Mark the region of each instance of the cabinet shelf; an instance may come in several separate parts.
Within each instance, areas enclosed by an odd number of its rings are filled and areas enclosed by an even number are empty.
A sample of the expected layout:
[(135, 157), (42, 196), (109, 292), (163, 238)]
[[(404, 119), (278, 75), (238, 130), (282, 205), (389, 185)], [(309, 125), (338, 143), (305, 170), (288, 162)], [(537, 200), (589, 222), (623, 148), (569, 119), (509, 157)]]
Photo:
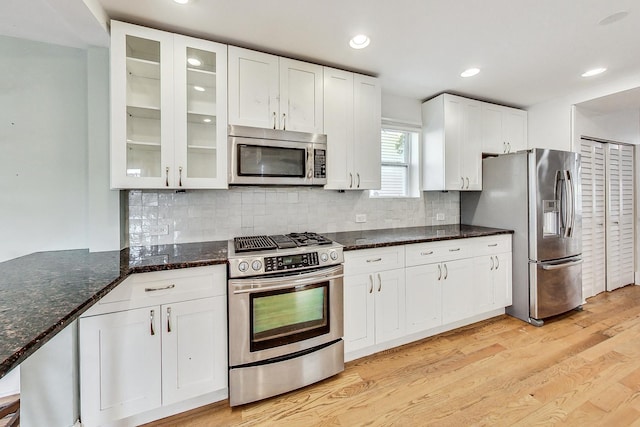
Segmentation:
[(204, 87), (209, 90), (215, 90), (216, 86), (216, 74), (217, 73), (203, 70), (197, 70), (189, 68), (187, 70), (187, 80), (190, 85), (195, 85)]
[(158, 147), (162, 146), (160, 142), (151, 141), (147, 141), (131, 140), (128, 139), (126, 144), (140, 146)]
[(160, 78), (160, 63), (143, 59), (127, 57), (126, 61), (127, 63), (127, 73), (134, 76), (157, 80), (161, 79)]
[(189, 145), (186, 147), (190, 150), (201, 151), (214, 151), (218, 148), (213, 146), (192, 145)]

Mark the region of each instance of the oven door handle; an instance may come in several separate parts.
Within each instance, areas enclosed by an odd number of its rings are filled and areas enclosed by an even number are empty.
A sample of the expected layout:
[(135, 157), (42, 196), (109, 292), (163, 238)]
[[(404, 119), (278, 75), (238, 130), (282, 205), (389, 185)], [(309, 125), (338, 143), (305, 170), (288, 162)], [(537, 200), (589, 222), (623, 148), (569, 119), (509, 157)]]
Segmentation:
[(297, 278), (290, 276), (274, 278), (244, 279), (234, 279), (229, 281), (229, 288), (232, 289), (234, 294), (238, 294), (256, 292), (261, 292), (288, 288), (338, 279), (343, 278), (342, 270), (342, 266), (340, 266), (319, 274), (316, 272)]

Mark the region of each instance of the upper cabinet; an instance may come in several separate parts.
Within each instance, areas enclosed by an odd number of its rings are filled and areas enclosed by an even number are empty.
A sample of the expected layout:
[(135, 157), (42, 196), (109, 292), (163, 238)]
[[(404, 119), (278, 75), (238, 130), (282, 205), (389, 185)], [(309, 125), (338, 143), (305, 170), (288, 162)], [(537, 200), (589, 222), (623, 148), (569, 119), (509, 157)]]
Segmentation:
[(487, 103), (482, 103), (482, 119), (483, 123), (482, 136), (482, 150), (484, 153), (497, 154), (502, 154), (514, 152), (527, 149), (527, 112), (523, 110)]
[(379, 81), (375, 78), (332, 68), (324, 67), (324, 131), (327, 135), (327, 183), (324, 188), (330, 189), (351, 190), (379, 189), (381, 177), (380, 127), (381, 119), (381, 92)]
[(226, 155), (227, 111), (226, 107), (227, 55), (226, 45), (187, 37), (120, 22), (111, 21), (111, 111), (112, 115), (111, 158), (111, 188), (227, 188)]
[(230, 124), (273, 129), (279, 129), (323, 134), (323, 67), (318, 65), (276, 56), (232, 46), (229, 46), (229, 95), (228, 104)]
[(423, 142), (423, 168), (422, 173), (423, 191), (445, 191), (449, 190), (468, 191), (482, 190), (482, 102), (448, 94), (442, 94), (422, 104)]

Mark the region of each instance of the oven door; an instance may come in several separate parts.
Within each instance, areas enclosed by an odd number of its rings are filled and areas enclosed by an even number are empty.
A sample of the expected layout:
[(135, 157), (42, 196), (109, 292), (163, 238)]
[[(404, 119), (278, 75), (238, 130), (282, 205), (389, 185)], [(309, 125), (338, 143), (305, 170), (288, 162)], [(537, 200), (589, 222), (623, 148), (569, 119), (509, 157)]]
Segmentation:
[(313, 144), (309, 143), (238, 137), (229, 137), (229, 184), (257, 184), (272, 185), (276, 184), (295, 185), (309, 185), (313, 184), (314, 167), (313, 163), (314, 157)]
[(343, 337), (343, 267), (343, 265), (296, 274), (284, 274), (278, 277), (232, 279), (228, 281), (229, 317), (229, 366), (237, 366), (284, 356), (334, 341)]

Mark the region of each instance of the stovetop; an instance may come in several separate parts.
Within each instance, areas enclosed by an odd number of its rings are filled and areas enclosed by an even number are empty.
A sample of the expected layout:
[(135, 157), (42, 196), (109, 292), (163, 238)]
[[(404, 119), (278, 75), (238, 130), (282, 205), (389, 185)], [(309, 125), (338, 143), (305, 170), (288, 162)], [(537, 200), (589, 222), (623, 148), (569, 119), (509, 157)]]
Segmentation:
[(316, 233), (305, 232), (265, 236), (267, 235), (255, 236), (237, 237), (229, 241), (228, 259), (229, 263), (229, 277), (261, 276), (262, 275), (296, 271), (329, 266), (344, 262), (342, 245)]
[(285, 235), (258, 236), (238, 237), (234, 238), (234, 250), (236, 254), (246, 252), (263, 251), (301, 247), (316, 245), (329, 245), (334, 242), (319, 234), (311, 232), (304, 232), (302, 233), (292, 233)]

